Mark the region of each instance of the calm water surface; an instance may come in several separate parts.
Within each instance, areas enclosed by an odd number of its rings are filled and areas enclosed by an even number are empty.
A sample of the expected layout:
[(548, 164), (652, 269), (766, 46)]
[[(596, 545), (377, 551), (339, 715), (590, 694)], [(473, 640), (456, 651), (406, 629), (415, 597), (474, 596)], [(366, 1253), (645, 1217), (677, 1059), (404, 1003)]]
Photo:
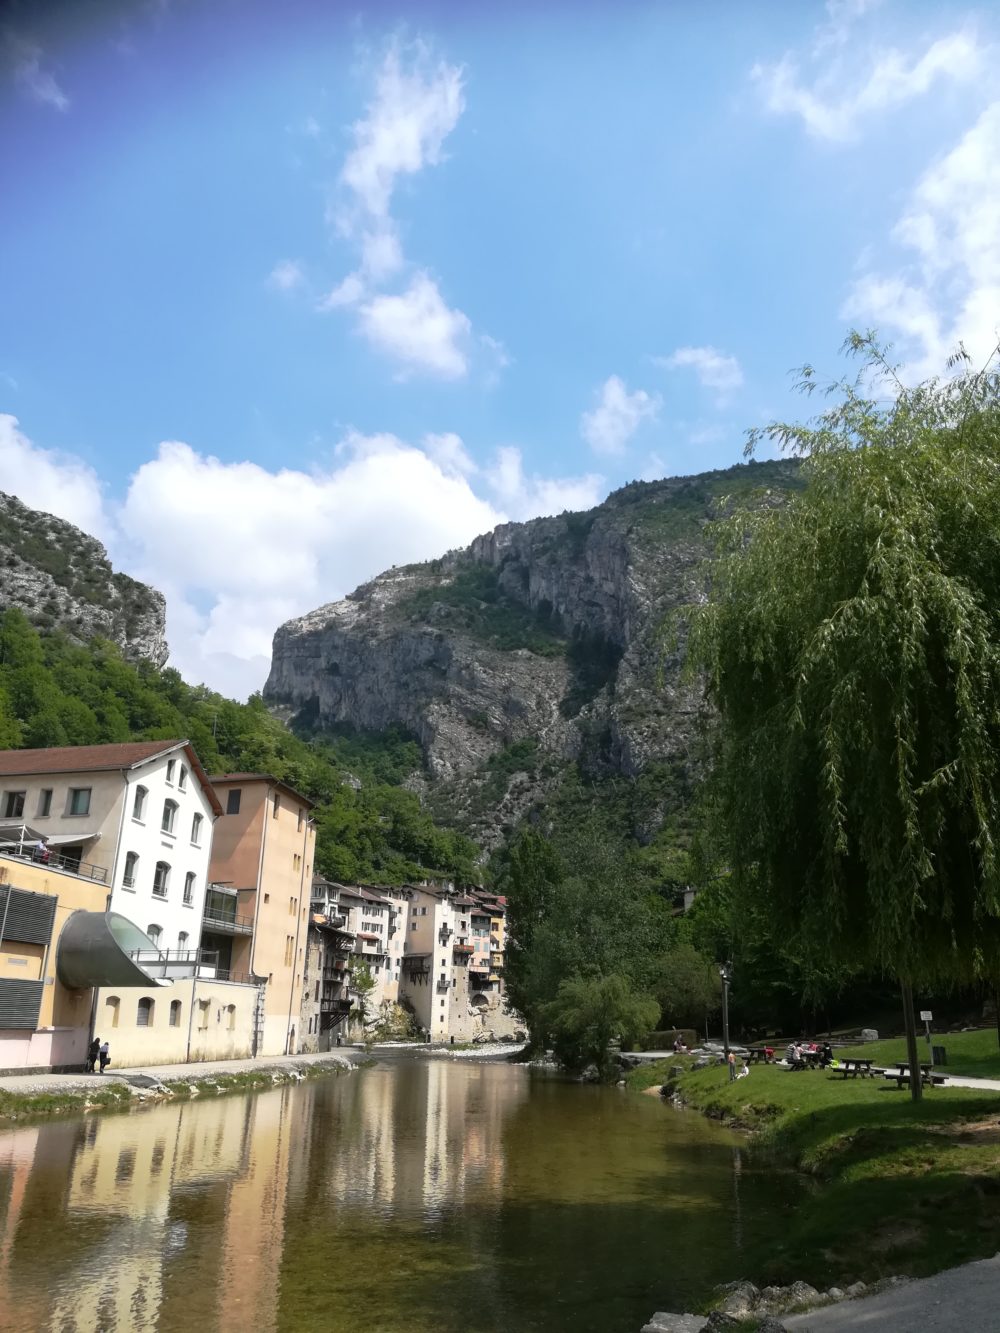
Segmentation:
[(797, 1198), (795, 1180), (750, 1167), (736, 1137), (697, 1116), (675, 1113), (655, 1099), (558, 1081), (519, 1067), (413, 1056), (337, 1078), (267, 1091), (20, 1128), (0, 1135), (0, 1328), (75, 1333), (280, 1330), (385, 1333), (636, 1333), (653, 1309), (687, 1309), (719, 1281), (755, 1271), (761, 1251), (788, 1226)]

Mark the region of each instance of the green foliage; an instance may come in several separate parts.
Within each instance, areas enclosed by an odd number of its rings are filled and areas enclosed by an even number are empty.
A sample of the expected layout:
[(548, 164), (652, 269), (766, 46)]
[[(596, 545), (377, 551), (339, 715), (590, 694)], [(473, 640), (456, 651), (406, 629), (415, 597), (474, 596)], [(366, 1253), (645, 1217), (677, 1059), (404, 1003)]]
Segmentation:
[(368, 1026), (372, 1020), (371, 1005), (371, 994), (377, 984), (367, 961), (354, 961), (351, 967), (351, 975), (350, 988), (356, 994), (358, 1002), (358, 1014), (362, 1027)]
[[(103, 743), (136, 739), (190, 738), (207, 772), (252, 771), (271, 774), (316, 801), (317, 872), (345, 882), (397, 884), (431, 875), (476, 882), (481, 878), (476, 845), (456, 831), (438, 828), (413, 794), (394, 783), (413, 769), (415, 743), (395, 732), (378, 742), (356, 736), (308, 741), (292, 733), (270, 714), (258, 694), (241, 705), (200, 686), (188, 686), (175, 670), (127, 663), (114, 645), (98, 640), (80, 647), (58, 634), (41, 636), (20, 612), (9, 610), (0, 617), (0, 743), (8, 748)], [(349, 774), (362, 780), (359, 789), (346, 780)]]
[[(703, 671), (721, 722), (717, 735), (715, 793), (721, 843), (741, 907), (759, 906), (773, 926), (809, 959), (864, 963), (907, 977), (963, 978), (1000, 957), (1000, 713), (1000, 472), (1000, 376), (993, 367), (973, 374), (961, 360), (955, 378), (905, 388), (871, 337), (854, 336), (849, 343), (866, 361), (858, 380), (840, 383), (838, 400), (811, 425), (773, 424), (764, 434), (804, 457), (805, 489), (779, 509), (742, 509), (721, 525), (710, 603), (693, 611), (692, 662)], [(818, 382), (808, 367), (802, 385), (813, 392)], [(888, 380), (893, 397), (878, 396)]]
[(676, 1026), (700, 1026), (707, 1013), (717, 1012), (721, 1001), (721, 980), (713, 957), (700, 952), (688, 939), (680, 938), (663, 957), (661, 978), (656, 983), (655, 992), (667, 1021)]
[[(397, 613), (434, 624), (454, 632), (461, 632), (491, 647), (504, 651), (527, 649), (538, 656), (561, 656), (566, 650), (566, 643), (555, 617), (550, 612), (534, 611), (502, 589), (497, 569), (483, 564), (460, 565), (453, 573), (439, 575), (440, 581), (416, 590), (397, 604)], [(427, 573), (439, 573), (427, 566)]]
[(551, 1039), (556, 1056), (566, 1069), (577, 1071), (593, 1064), (604, 1078), (613, 1068), (610, 1046), (614, 1040), (628, 1046), (654, 1025), (659, 1015), (659, 1005), (650, 995), (635, 992), (629, 980), (619, 975), (568, 978), (560, 983), (555, 998), (543, 1007), (542, 1018)]

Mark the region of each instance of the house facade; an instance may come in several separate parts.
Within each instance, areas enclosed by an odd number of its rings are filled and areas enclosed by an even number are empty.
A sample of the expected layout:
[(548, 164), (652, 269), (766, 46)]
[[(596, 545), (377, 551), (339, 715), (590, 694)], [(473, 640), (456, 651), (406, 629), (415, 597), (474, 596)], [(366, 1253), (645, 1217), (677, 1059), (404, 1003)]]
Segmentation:
[(215, 827), (210, 873), (212, 884), (204, 935), (235, 975), (258, 978), (262, 990), (255, 1045), (257, 1055), (294, 1054), (300, 1050), (302, 994), (315, 842), (310, 800), (270, 775), (231, 772), (210, 779), (222, 812)]

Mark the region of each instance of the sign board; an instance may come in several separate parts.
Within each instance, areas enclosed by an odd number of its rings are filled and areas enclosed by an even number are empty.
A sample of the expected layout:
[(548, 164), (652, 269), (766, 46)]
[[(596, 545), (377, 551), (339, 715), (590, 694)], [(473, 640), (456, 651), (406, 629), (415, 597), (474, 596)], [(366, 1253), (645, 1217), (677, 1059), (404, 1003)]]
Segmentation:
[(920, 1011), (920, 1021), (929, 1022), (933, 1020), (933, 1016), (932, 1011)]

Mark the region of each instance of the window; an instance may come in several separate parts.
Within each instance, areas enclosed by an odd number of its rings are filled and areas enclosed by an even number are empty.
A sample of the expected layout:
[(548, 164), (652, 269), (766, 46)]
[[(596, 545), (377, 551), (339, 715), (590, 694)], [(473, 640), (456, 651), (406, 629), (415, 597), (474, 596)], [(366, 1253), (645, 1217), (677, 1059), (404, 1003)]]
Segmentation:
[(172, 759), (167, 761), (166, 772), (166, 781), (171, 784), (174, 782), (174, 773), (176, 761)]
[(170, 867), (168, 863), (159, 860), (156, 864), (154, 873), (153, 890), (154, 896), (165, 898), (167, 895), (170, 873)]
[(175, 1000), (170, 1003), (169, 1023), (171, 1027), (179, 1027), (181, 1022), (181, 1001)]
[(144, 821), (146, 801), (148, 793), (147, 789), (143, 785), (138, 785), (135, 790), (132, 813), (132, 818), (139, 821)]
[(189, 938), (188, 932), (179, 932), (178, 937), (178, 949), (182, 951), (186, 949)]
[(201, 999), (198, 1003), (198, 1029), (203, 1030), (208, 1028), (210, 1001)]
[(178, 788), (182, 791), (186, 790), (188, 773), (188, 770), (185, 765), (181, 764), (179, 772), (178, 783)]
[(294, 937), (290, 935), (286, 937), (284, 961), (285, 965), (289, 967), (292, 963), (294, 954)]
[(120, 1001), (118, 996), (109, 996), (105, 1002), (105, 1027), (117, 1028), (119, 1024), (119, 1013)]
[(169, 799), (164, 802), (163, 813), (161, 823), (161, 831), (168, 834), (173, 834), (176, 815), (178, 807), (177, 803)]
[(295, 915), (297, 908), (297, 900), (295, 897), (291, 897), (289, 901), (290, 902), (289, 911), (289, 915)]
[(126, 856), (125, 864), (122, 882), (124, 888), (134, 888), (136, 877), (136, 871), (139, 860), (138, 854), (134, 852), (128, 852)]
[(69, 792), (69, 798), (67, 810), (67, 814), (73, 816), (85, 816), (90, 813), (91, 793), (91, 788), (71, 788)]
[(228, 1005), (226, 1010), (227, 1018), (227, 1030), (231, 1032), (235, 1030), (236, 1020), (236, 1006), (232, 1004)]
[(154, 1004), (153, 1000), (147, 997), (143, 997), (138, 1000), (137, 1008), (136, 1025), (139, 1027), (147, 1027), (152, 1025), (154, 1009)]
[(238, 788), (229, 790), (227, 797), (227, 803), (226, 814), (239, 814), (241, 803), (241, 789)]
[(420, 910), (420, 914), (423, 916), (427, 916), (427, 908), (423, 906)]
[(418, 927), (418, 923), (414, 920), (411, 924), (411, 931), (416, 931)]
[(300, 832), (302, 828), (304, 820), (304, 812), (301, 806), (298, 810), (297, 819), (297, 832)]
[(203, 822), (203, 816), (197, 813), (193, 815), (191, 833), (191, 843), (196, 846), (200, 844), (201, 830)]
[(273, 803), (272, 818), (278, 818), (280, 806), (280, 799), (278, 793), (274, 793), (273, 798)]
[(152, 923), (147, 928), (146, 933), (155, 945), (158, 945), (162, 934), (162, 929), (158, 924)]
[(296, 853), (297, 854), (293, 854), (293, 870), (298, 873), (301, 869), (301, 855)]
[(4, 817), (18, 817), (23, 816), (26, 792), (22, 790), (20, 791), (9, 791), (4, 794)]
[(50, 816), (53, 791), (52, 789), (42, 789), (39, 796), (39, 801), (37, 815), (40, 817)]
[(270, 900), (268, 892), (265, 892), (264, 897), (264, 904), (268, 904)]
[(192, 906), (194, 898), (196, 877), (193, 872), (188, 872), (185, 877), (183, 897), (183, 904)]

